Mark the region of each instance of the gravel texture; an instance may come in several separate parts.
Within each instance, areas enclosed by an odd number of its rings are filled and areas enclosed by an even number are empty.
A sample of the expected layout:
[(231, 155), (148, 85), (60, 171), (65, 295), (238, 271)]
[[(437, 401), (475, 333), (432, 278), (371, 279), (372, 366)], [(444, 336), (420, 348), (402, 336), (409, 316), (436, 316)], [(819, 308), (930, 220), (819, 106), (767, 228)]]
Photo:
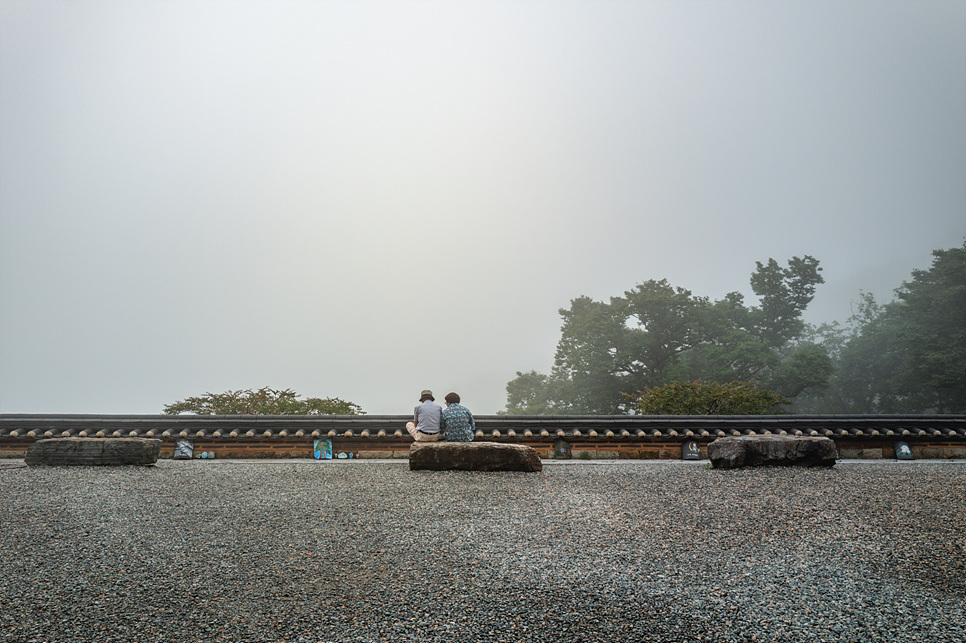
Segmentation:
[(841, 463), (832, 469), (707, 469), (703, 463), (626, 462), (548, 465), (539, 473), (411, 472), (405, 462), (261, 462), (161, 461), (155, 467), (104, 467), (0, 468), (0, 642), (267, 641), (299, 642), (516, 641), (966, 641), (966, 463)]

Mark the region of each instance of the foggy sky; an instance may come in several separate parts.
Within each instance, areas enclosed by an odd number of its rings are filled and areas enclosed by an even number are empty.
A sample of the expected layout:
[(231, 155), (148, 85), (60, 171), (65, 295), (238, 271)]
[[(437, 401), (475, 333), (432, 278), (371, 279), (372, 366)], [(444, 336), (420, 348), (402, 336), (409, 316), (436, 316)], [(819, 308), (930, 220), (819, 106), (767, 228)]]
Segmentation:
[(914, 268), (929, 268), (932, 249), (960, 246), (966, 233), (966, 2), (430, 2), (0, 1), (0, 413), (159, 413), (164, 404), (209, 391), (271, 386), (354, 401), (370, 413), (410, 413), (422, 388), (459, 392), (474, 413), (494, 413), (506, 404), (505, 384), (520, 370), (550, 371), (561, 322), (558, 311), (580, 294), (606, 300), (647, 279), (662, 279), (715, 299), (737, 289), (754, 301), (748, 281), (756, 262), (809, 254), (821, 260), (825, 280), (807, 314), (809, 322), (844, 321), (863, 289), (886, 301)]

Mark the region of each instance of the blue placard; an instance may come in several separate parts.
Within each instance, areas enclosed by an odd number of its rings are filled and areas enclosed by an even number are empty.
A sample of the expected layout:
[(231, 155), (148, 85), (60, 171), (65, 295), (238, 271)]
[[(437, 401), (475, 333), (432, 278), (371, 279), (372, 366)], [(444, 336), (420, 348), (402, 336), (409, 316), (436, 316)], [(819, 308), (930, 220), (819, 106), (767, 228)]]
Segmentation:
[(314, 455), (315, 459), (332, 459), (333, 457), (332, 445), (331, 440), (324, 439), (314, 441)]

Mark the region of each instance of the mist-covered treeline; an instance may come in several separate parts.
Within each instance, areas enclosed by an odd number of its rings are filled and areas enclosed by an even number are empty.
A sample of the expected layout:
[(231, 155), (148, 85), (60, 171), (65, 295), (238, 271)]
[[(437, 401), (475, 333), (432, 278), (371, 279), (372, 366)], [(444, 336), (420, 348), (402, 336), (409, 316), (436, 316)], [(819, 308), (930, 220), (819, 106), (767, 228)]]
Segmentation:
[(820, 392), (810, 392), (796, 400), (794, 408), (803, 412), (840, 413), (907, 413), (930, 412), (945, 414), (966, 413), (966, 246), (934, 251), (932, 267), (913, 271), (911, 278), (895, 290), (895, 299), (882, 305), (872, 294), (863, 293), (851, 318), (844, 324), (828, 324), (815, 329), (813, 336), (829, 353), (835, 366), (827, 387)]
[(872, 294), (862, 293), (849, 320), (811, 327), (801, 317), (823, 280), (818, 259), (793, 257), (783, 266), (773, 259), (757, 264), (750, 281), (759, 304), (747, 305), (738, 291), (715, 301), (662, 281), (648, 280), (606, 303), (579, 296), (559, 312), (564, 320), (551, 373), (521, 372), (507, 384), (507, 414), (613, 414), (633, 412), (636, 405), (625, 395), (677, 381), (704, 380), (714, 382), (752, 381), (791, 400), (790, 412), (809, 413), (966, 413), (966, 242), (959, 248), (935, 251), (931, 268), (913, 271), (911, 278), (896, 289), (893, 301), (880, 304)]

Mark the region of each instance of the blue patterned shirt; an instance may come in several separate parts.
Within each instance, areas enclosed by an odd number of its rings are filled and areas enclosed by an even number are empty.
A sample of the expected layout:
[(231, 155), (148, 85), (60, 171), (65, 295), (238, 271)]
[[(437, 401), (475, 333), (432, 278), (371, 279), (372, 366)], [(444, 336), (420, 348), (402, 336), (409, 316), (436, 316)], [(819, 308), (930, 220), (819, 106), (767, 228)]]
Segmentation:
[(475, 420), (470, 410), (458, 403), (448, 405), (446, 409), (442, 411), (441, 423), (441, 427), (444, 432), (446, 441), (455, 442), (469, 442), (473, 440), (475, 431)]

